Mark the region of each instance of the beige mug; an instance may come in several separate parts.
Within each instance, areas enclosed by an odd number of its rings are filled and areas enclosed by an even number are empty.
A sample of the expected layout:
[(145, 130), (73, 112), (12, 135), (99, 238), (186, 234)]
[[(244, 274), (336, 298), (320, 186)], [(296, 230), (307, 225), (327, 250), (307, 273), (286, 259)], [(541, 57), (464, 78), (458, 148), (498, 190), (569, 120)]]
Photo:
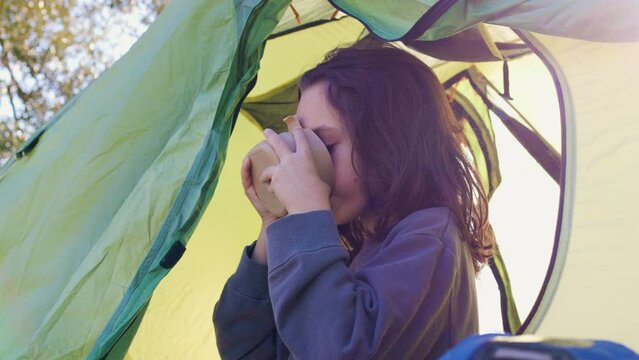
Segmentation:
[[(263, 140), (249, 151), (248, 156), (251, 162), (251, 170), (252, 184), (258, 197), (267, 210), (276, 216), (282, 217), (288, 213), (286, 209), (272, 192), (267, 189), (269, 184), (259, 182), (260, 177), (265, 168), (279, 164), (280, 161), (271, 145), (265, 140)], [(332, 161), (329, 153), (326, 147), (320, 138), (311, 129), (302, 129), (308, 142), (320, 179), (329, 185), (332, 190), (334, 183), (334, 171)], [(288, 132), (277, 134), (289, 147), (293, 151), (295, 151), (295, 141), (293, 136), (290, 132), (296, 127), (300, 127), (299, 123), (294, 115), (289, 115), (283, 121), (287, 123)]]

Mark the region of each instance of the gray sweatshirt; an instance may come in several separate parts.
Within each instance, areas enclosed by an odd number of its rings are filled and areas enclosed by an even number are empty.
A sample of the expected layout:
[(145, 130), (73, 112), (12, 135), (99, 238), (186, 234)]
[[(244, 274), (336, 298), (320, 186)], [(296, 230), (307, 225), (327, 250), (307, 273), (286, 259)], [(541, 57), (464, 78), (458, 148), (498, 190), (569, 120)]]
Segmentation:
[(285, 216), (267, 227), (268, 266), (260, 264), (250, 259), (255, 242), (245, 248), (236, 272), (229, 278), (215, 307), (213, 317), (218, 350), (223, 359), (424, 359), (436, 358), (465, 337), (478, 331), (478, 320), (473, 263), (467, 244), (463, 242), (452, 212), (446, 207), (420, 209), (402, 219), (381, 242), (366, 241), (351, 262), (347, 249), (341, 244), (332, 210), (321, 210)]

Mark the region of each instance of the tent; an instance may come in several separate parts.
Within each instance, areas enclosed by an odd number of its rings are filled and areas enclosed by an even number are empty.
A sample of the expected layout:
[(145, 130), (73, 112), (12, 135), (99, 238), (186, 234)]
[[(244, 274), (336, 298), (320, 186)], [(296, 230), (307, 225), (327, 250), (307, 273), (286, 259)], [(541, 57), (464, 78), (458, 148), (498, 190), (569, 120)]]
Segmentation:
[[(632, 109), (639, 73), (634, 60), (639, 54), (639, 4), (632, 0), (573, 2), (569, 1), (367, 0), (262, 0), (214, 1), (172, 1), (131, 49), (36, 132), (0, 170), (0, 358), (66, 359), (85, 358), (208, 358), (217, 356), (211, 321), (212, 308), (225, 281), (237, 265), (241, 248), (255, 239), (260, 223), (242, 192), (239, 177), (240, 160), (260, 138), (263, 126), (282, 130), (280, 118), (295, 111), (295, 81), (302, 71), (320, 61), (327, 51), (339, 45), (376, 46), (384, 39), (415, 54), (432, 66), (447, 89), (454, 110), (465, 122), (469, 151), (491, 196), (491, 219), (502, 254), (490, 268), (499, 294), (479, 306), (498, 309), (491, 315), (480, 315), (483, 324), (496, 320), (503, 331), (550, 336), (610, 339), (638, 350), (639, 290), (634, 262), (639, 246), (632, 208), (639, 200), (636, 184), (639, 114)], [(525, 159), (536, 166), (536, 172), (516, 167)], [(519, 161), (506, 162), (519, 148)], [(500, 196), (503, 206), (492, 209)]]

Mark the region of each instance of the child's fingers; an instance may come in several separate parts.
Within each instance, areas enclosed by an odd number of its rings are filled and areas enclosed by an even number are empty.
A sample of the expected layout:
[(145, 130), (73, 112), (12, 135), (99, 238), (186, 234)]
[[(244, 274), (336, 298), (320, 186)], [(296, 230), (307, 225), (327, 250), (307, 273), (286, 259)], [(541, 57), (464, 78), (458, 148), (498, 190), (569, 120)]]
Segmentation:
[(252, 186), (251, 175), (251, 164), (250, 159), (247, 155), (243, 160), (241, 170), (242, 184), (245, 191), (250, 187)]
[(245, 192), (246, 196), (250, 199), (253, 204), (254, 204), (257, 202), (259, 202), (259, 198), (258, 198), (254, 188), (252, 187), (254, 186), (250, 186)]
[(278, 158), (281, 159), (293, 152), (285, 142), (276, 132), (269, 128), (266, 128), (264, 133), (266, 140), (273, 148)]
[(309, 144), (303, 131), (301, 127), (297, 127), (292, 130), (296, 145), (296, 153), (309, 154), (311, 153)]
[(248, 156), (244, 158), (242, 166), (242, 183), (246, 196), (250, 199), (252, 203), (256, 204), (256, 202), (259, 203), (259, 199), (254, 188), (252, 183), (251, 168), (251, 162)]
[(275, 166), (270, 166), (266, 168), (265, 168), (260, 176), (259, 181), (259, 182), (264, 183), (270, 183), (270, 182), (272, 178), (272, 171), (274, 170)]
[(245, 194), (256, 208), (256, 209), (261, 210), (262, 206), (261, 203), (253, 186), (251, 176), (251, 163), (250, 159), (247, 155), (243, 160), (241, 173), (242, 175), (242, 182)]

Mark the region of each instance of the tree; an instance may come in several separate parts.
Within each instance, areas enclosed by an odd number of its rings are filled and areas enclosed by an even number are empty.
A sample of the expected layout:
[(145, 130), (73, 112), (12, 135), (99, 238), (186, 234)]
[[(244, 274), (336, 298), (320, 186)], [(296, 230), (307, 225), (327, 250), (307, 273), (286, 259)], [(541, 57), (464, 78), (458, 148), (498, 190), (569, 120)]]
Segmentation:
[(168, 0), (0, 0), (0, 164), (4, 163), (28, 137), (54, 115), (63, 104), (87, 85), (124, 53), (127, 46), (140, 36), (165, 6)]

